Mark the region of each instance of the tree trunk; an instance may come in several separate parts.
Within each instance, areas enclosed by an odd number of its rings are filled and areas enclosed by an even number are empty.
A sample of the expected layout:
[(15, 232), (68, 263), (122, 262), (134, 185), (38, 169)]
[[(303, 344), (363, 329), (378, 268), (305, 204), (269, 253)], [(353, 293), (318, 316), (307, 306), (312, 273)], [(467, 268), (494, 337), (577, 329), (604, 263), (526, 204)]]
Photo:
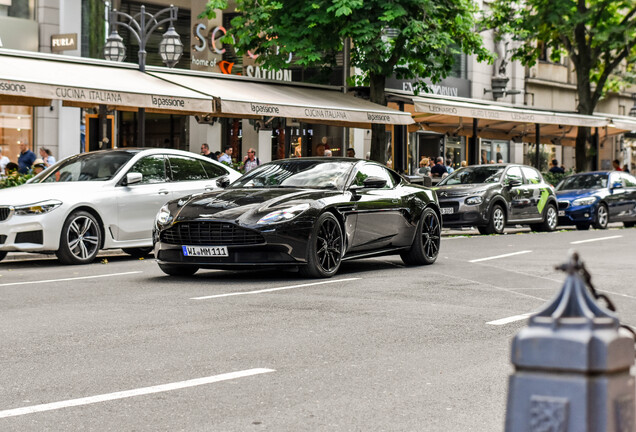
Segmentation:
[[(578, 114), (593, 115), (595, 104), (592, 100), (592, 93), (590, 79), (589, 62), (576, 65), (578, 105), (577, 110)], [(583, 172), (591, 170), (591, 160), (587, 156), (587, 146), (590, 139), (590, 127), (578, 127), (575, 144), (576, 172)], [(581, 54), (582, 61), (589, 58), (589, 50), (585, 49)]]
[[(385, 165), (387, 158), (386, 125), (382, 124), (372, 124), (371, 149), (370, 159)], [(384, 75), (377, 75), (372, 73), (370, 76), (370, 101), (381, 105), (386, 106), (385, 84), (386, 78)]]
[[(591, 170), (591, 159), (588, 159), (587, 154), (587, 145), (590, 135), (590, 127), (579, 127), (577, 132), (576, 141), (575, 155), (576, 161), (576, 172), (583, 172)], [(597, 157), (596, 153), (593, 157)]]

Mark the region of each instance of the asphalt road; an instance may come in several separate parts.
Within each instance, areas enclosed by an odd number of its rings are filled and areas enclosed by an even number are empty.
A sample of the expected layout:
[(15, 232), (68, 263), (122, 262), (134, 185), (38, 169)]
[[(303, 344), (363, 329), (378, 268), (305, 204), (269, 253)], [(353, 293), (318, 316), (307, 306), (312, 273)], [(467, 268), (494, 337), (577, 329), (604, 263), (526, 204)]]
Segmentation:
[(290, 271), (201, 271), (191, 278), (165, 277), (152, 259), (136, 260), (114, 253), (89, 266), (60, 266), (53, 258), (13, 259), (0, 263), (0, 431), (423, 431), (503, 431), (511, 339), (525, 323), (524, 315), (538, 309), (557, 293), (565, 276), (552, 268), (564, 261), (572, 247), (579, 251), (592, 274), (595, 285), (615, 302), (622, 322), (636, 326), (636, 287), (633, 283), (636, 229), (612, 229), (604, 231), (537, 233), (524, 232), (497, 236), (465, 236), (466, 232), (446, 232), (438, 262), (429, 267), (405, 268), (397, 256), (346, 262), (333, 280), (307, 280)]

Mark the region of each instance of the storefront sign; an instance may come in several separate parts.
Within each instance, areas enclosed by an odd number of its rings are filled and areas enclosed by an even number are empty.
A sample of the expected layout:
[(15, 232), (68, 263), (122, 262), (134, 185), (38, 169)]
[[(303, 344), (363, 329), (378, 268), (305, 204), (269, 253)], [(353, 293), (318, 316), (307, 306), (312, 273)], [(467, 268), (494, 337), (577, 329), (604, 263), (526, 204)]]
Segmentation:
[(77, 36), (76, 32), (71, 34), (55, 34), (51, 36), (51, 52), (60, 52), (70, 50), (77, 50)]
[[(422, 80), (428, 85), (428, 91), (421, 93), (425, 93), (453, 97), (470, 97), (470, 81), (465, 79), (455, 78), (450, 77), (443, 80), (436, 84), (431, 83), (429, 79)], [(386, 84), (386, 88), (404, 91), (415, 94), (416, 80), (399, 80), (395, 78), (388, 78)]]

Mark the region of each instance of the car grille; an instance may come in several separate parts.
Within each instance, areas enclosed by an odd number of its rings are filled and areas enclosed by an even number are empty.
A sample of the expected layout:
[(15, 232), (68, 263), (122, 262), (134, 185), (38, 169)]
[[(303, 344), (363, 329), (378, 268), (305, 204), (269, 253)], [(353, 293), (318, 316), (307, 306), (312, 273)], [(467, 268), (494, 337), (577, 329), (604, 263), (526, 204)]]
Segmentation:
[(252, 230), (243, 228), (231, 223), (217, 222), (184, 222), (177, 224), (161, 233), (161, 241), (168, 244), (185, 245), (251, 245), (264, 243), (264, 238), (259, 232)]
[(454, 198), (468, 196), (468, 192), (459, 192), (445, 191), (441, 191), (443, 192), (438, 192), (438, 196), (440, 199), (449, 198)]
[(0, 221), (4, 221), (4, 220), (8, 219), (9, 216), (11, 211), (10, 207), (0, 207)]
[(568, 201), (559, 201), (558, 204), (559, 210), (564, 210), (568, 208), (570, 204)]

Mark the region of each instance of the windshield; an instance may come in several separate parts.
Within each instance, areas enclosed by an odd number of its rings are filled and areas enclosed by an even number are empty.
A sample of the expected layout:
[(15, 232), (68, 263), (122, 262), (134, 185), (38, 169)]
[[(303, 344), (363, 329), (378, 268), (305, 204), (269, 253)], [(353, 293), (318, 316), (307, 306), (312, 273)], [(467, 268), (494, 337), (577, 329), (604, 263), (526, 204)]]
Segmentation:
[(341, 161), (327, 162), (320, 160), (298, 160), (287, 160), (263, 165), (245, 175), (232, 184), (231, 188), (276, 188), (287, 187), (292, 188), (343, 189), (349, 173), (354, 162)]
[(557, 186), (556, 190), (567, 190), (590, 189), (601, 189), (607, 187), (608, 177), (608, 173), (600, 173), (596, 174), (592, 174), (574, 175), (566, 178)]
[(105, 153), (84, 153), (69, 158), (56, 165), (50, 169), (46, 170), (39, 176), (34, 179), (33, 183), (56, 182), (100, 181), (107, 181), (114, 177), (121, 167), (127, 163), (135, 154), (127, 151), (114, 151)]
[(475, 167), (466, 167), (455, 171), (440, 182), (438, 185), (473, 184), (486, 183), (495, 183), (499, 181), (505, 169), (505, 166), (477, 166)]

